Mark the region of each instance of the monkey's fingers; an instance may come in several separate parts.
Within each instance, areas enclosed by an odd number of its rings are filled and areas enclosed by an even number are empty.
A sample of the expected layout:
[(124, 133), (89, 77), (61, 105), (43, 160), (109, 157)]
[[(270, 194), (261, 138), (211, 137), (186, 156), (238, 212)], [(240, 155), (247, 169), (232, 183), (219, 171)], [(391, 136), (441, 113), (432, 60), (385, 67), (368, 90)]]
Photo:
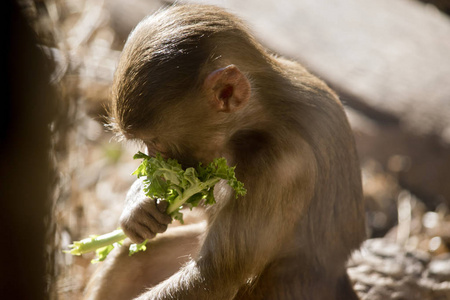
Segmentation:
[[(141, 225), (147, 229), (147, 230), (144, 234), (140, 234), (145, 238), (149, 238), (147, 239), (153, 238), (152, 234), (154, 235), (157, 233), (162, 233), (166, 231), (168, 226), (166, 225), (168, 224), (162, 224), (157, 221), (152, 215), (148, 214), (147, 215), (140, 218), (139, 223)], [(147, 236), (147, 232), (152, 233), (148, 235)]]
[(141, 243), (146, 239), (150, 239), (152, 238), (157, 234), (149, 232), (147, 228), (140, 224), (136, 223), (132, 226), (122, 226), (122, 229), (127, 236), (135, 243)]
[[(164, 212), (166, 210), (168, 205), (167, 201), (163, 201), (159, 204), (158, 205), (156, 199), (152, 199), (148, 198), (149, 199), (145, 199), (141, 204), (140, 207), (146, 214), (154, 219), (160, 224), (166, 225), (170, 224), (172, 220), (171, 216)], [(161, 208), (159, 206), (160, 204)], [(153, 229), (155, 228), (150, 228)]]
[(160, 212), (165, 213), (169, 205), (169, 202), (165, 200), (157, 199), (155, 199), (155, 202), (157, 207)]

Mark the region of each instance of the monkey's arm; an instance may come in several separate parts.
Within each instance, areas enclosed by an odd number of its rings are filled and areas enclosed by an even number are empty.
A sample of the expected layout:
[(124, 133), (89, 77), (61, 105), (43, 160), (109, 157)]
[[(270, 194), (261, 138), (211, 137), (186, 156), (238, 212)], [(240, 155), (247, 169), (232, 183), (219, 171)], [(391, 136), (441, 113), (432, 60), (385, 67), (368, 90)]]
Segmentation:
[[(139, 297), (140, 300), (149, 299), (233, 299), (240, 287), (244, 285), (250, 278), (260, 273), (268, 263), (275, 258), (282, 245), (286, 245), (286, 238), (292, 236), (296, 222), (299, 218), (313, 194), (315, 173), (314, 168), (306, 159), (309, 156), (302, 151), (304, 165), (292, 164), (293, 156), (287, 155), (285, 160), (279, 160), (277, 164), (254, 178), (256, 174), (244, 174), (250, 178), (241, 178), (248, 189), (247, 196), (238, 199), (230, 198), (211, 221), (205, 241), (197, 259), (192, 261), (173, 276)], [(278, 184), (280, 176), (287, 178), (282, 185)]]

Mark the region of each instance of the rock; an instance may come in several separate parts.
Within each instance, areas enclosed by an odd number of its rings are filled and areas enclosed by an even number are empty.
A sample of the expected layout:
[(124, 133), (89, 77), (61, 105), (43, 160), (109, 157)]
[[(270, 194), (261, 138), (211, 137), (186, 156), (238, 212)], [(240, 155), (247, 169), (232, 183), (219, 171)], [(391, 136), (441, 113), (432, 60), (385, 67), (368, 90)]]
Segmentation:
[(419, 251), (407, 251), (400, 246), (386, 239), (370, 239), (365, 242), (360, 251), (355, 252), (350, 261), (348, 267), (348, 273), (354, 284), (354, 288), (362, 300), (400, 299), (411, 300), (423, 300), (450, 299), (450, 255), (441, 256), (432, 258), (427, 254)]
[(441, 281), (450, 281), (450, 254), (446, 252), (446, 254), (436, 257), (429, 265), (428, 269), (430, 277), (436, 278), (440, 280)]

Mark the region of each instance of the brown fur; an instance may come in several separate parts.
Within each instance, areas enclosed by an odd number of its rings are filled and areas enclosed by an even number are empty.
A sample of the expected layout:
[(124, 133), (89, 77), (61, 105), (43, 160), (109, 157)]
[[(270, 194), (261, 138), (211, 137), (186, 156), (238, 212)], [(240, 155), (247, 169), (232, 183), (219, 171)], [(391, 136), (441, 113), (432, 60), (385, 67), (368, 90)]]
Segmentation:
[[(364, 214), (359, 166), (352, 133), (340, 101), (327, 86), (297, 63), (269, 54), (250, 35), (240, 20), (216, 7), (189, 5), (169, 8), (143, 21), (130, 36), (117, 69), (113, 90), (112, 114), (115, 129), (128, 137), (142, 140), (150, 149), (180, 160), (184, 165), (192, 165), (198, 161), (207, 162), (218, 156), (225, 156), (231, 165), (236, 165), (236, 174), (248, 190), (247, 196), (236, 199), (225, 185), (215, 189), (217, 204), (207, 210), (208, 224), (197, 255), (169, 278), (141, 295), (139, 299), (357, 299), (346, 274), (345, 263), (352, 251), (358, 248), (364, 237)], [(232, 102), (238, 106), (231, 112), (216, 111), (210, 104), (210, 93), (203, 83), (210, 73), (230, 65), (236, 66), (234, 72), (245, 75), (251, 86), (249, 100)], [(151, 286), (158, 281), (151, 274), (131, 279), (115, 270), (126, 269), (134, 257), (110, 262), (114, 266), (93, 281), (90, 286), (111, 286), (126, 290), (129, 283)], [(146, 269), (170, 265), (169, 261), (159, 262), (140, 259), (133, 269)], [(126, 295), (109, 299), (127, 299), (137, 292)], [(245, 88), (246, 84), (235, 85), (230, 85), (235, 88)], [(171, 256), (172, 247), (163, 253)], [(234, 99), (225, 97), (224, 104)], [(181, 238), (178, 247), (184, 247)]]

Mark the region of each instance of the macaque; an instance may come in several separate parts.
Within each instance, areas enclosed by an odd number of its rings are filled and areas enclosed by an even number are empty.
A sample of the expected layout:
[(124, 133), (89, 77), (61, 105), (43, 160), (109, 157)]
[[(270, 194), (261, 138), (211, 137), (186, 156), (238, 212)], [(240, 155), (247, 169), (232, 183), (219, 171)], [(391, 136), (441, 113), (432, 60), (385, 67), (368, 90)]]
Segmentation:
[(226, 184), (219, 183), (215, 190), (216, 204), (206, 209), (206, 222), (171, 228), (164, 233), (171, 219), (165, 214), (165, 203), (143, 197), (137, 182), (129, 194), (121, 225), (129, 237), (136, 242), (159, 235), (149, 242), (147, 251), (128, 257), (125, 250), (118, 251), (115, 257), (106, 260), (90, 282), (87, 294), (88, 299), (215, 299), (357, 299), (346, 272), (346, 261), (353, 250), (357, 249), (365, 237), (364, 213), (360, 171), (352, 133), (341, 103), (333, 91), (299, 64), (270, 53), (255, 40), (241, 20), (217, 7), (198, 5), (176, 5), (160, 11), (142, 21), (129, 36), (118, 65), (112, 89), (111, 117), (114, 129), (126, 139), (143, 141), (150, 155), (158, 153), (177, 160), (186, 167), (209, 162), (218, 157), (225, 157), (247, 189), (247, 195), (236, 198)]

